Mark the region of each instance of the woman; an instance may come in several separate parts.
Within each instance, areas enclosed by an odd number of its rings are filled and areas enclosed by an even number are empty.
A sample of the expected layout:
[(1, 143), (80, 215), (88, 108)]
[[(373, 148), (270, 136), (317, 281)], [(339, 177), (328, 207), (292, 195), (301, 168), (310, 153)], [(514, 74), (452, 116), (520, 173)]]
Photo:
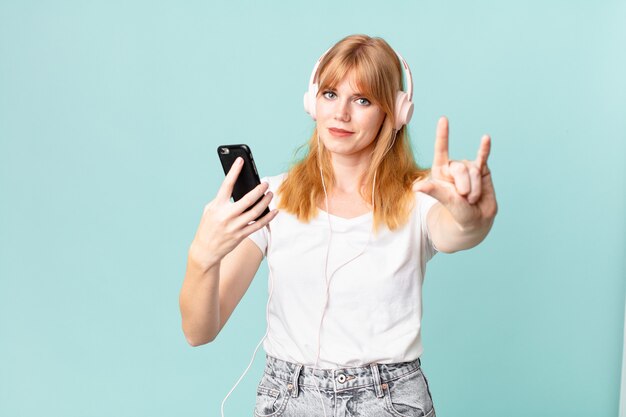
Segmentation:
[[(438, 251), (449, 253), (473, 247), (486, 238), (498, 209), (487, 161), (491, 139), (484, 135), (475, 161), (448, 161), (448, 120), (440, 118), (437, 128), (434, 161), (430, 171), (418, 168), (412, 156), (405, 125), (411, 117), (410, 93), (402, 92), (402, 60), (384, 40), (356, 34), (339, 41), (317, 62), (305, 100), (305, 107), (317, 122), (306, 157), (284, 175), (268, 178), (236, 204), (230, 202), (231, 190), (243, 163), (236, 163), (227, 175), (215, 199), (206, 206), (196, 236), (189, 249), (188, 266), (180, 297), (184, 333), (193, 347), (214, 340), (250, 284), (264, 256), (268, 258), (271, 291), (268, 306), (268, 331), (263, 345), (267, 355), (266, 369), (258, 388), (255, 416), (349, 415), (354, 416), (435, 416), (428, 385), (420, 367), (421, 288), (427, 261)], [(260, 220), (251, 223), (268, 205), (272, 210)], [(411, 84), (410, 73), (405, 65), (407, 84)]]

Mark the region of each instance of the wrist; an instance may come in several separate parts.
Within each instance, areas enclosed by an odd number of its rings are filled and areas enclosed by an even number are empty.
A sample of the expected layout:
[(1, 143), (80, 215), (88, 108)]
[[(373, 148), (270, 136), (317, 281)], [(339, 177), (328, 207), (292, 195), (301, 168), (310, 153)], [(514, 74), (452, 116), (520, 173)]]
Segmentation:
[(215, 256), (211, 256), (211, 253), (204, 248), (201, 248), (195, 241), (189, 246), (188, 257), (188, 262), (189, 266), (199, 270), (204, 273), (216, 267), (219, 267), (221, 260), (220, 258)]
[(472, 221), (466, 223), (455, 221), (457, 227), (459, 231), (465, 234), (474, 234), (483, 232), (485, 230), (489, 230), (493, 223), (493, 218), (483, 218), (479, 219), (475, 219)]

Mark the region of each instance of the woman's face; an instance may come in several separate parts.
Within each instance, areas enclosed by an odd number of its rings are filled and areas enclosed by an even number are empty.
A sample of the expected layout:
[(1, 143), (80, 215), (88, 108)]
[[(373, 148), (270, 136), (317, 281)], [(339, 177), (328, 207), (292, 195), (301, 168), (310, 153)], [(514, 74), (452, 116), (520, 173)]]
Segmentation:
[(356, 83), (352, 75), (348, 74), (335, 88), (321, 91), (316, 100), (317, 130), (324, 145), (335, 157), (340, 155), (353, 158), (369, 158), (373, 147), (373, 143), (381, 127), (385, 114), (380, 107), (372, 102), (355, 89)]

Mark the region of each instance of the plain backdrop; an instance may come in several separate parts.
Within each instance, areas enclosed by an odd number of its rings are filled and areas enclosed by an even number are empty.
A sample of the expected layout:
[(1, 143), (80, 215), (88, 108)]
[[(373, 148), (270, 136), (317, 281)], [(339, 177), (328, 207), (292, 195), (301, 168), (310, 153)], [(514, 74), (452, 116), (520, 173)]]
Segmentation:
[[(617, 416), (623, 343), (626, 260), (626, 80), (626, 5), (624, 1), (290, 1), (0, 1), (0, 416), (71, 417), (218, 415), (221, 401), (243, 371), (265, 330), (267, 271), (265, 263), (232, 318), (214, 343), (196, 348), (188, 346), (181, 331), (177, 297), (185, 271), (187, 251), (205, 204), (211, 200), (224, 177), (214, 149), (224, 143), (246, 143), (252, 148), (261, 175), (275, 175), (290, 168), (296, 148), (306, 142), (315, 124), (302, 109), (302, 99), (314, 62), (333, 43), (354, 32), (383, 37), (409, 61), (415, 81), (415, 113), (409, 129), (419, 164), (431, 165), (436, 121), (441, 114), (449, 116), (451, 158), (474, 159), (482, 133), (493, 137), (491, 164), (500, 210), (492, 232), (479, 248), (452, 255), (438, 254), (429, 265), (424, 289), (423, 362), (439, 417)], [(264, 359), (261, 351), (250, 372), (226, 404), (226, 416), (251, 416)]]

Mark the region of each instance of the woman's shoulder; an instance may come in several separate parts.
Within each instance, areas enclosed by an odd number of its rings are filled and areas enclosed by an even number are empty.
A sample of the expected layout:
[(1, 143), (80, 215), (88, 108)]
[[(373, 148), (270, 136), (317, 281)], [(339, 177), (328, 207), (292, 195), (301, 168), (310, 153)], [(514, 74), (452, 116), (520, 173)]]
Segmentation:
[(412, 216), (415, 218), (425, 218), (428, 212), (438, 201), (431, 196), (425, 193), (419, 191), (414, 193), (414, 205), (412, 209)]
[(413, 192), (415, 201), (418, 204), (433, 204), (438, 201), (433, 197), (423, 192), (419, 191), (415, 192), (416, 191)]
[(273, 192), (275, 192), (280, 186), (286, 177), (288, 173), (284, 172), (282, 173), (277, 175), (271, 176), (266, 176), (261, 179), (261, 182), (267, 182), (269, 185), (269, 189)]

